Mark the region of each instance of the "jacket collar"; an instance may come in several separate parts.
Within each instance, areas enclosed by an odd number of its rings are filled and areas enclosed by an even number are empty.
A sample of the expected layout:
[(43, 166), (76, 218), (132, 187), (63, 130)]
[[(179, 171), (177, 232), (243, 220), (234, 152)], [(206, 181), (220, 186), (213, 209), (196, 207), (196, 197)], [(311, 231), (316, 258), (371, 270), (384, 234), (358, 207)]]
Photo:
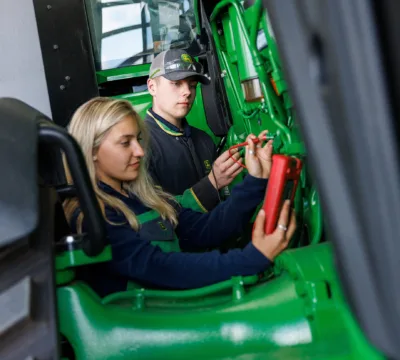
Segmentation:
[[(117, 191), (109, 185), (101, 181), (97, 181), (99, 182), (97, 183), (100, 189), (107, 193), (107, 194), (115, 196), (119, 198), (126, 198), (126, 196)], [(132, 194), (129, 194), (129, 198), (130, 196)]]
[(183, 131), (181, 130), (177, 127), (170, 123), (159, 115), (155, 113), (152, 109), (147, 110), (147, 115), (154, 120), (155, 123), (165, 132), (170, 135), (175, 136), (181, 136), (190, 137), (191, 135), (191, 131), (190, 126), (187, 122), (185, 118), (184, 118), (182, 122), (183, 126)]
[(124, 195), (117, 191), (107, 184), (101, 181), (98, 181), (98, 185), (100, 189), (106, 193), (115, 197), (121, 200), (127, 205), (131, 208), (131, 210), (135, 212), (136, 215), (146, 212), (151, 210), (143, 204), (134, 194), (130, 193), (129, 192), (128, 197)]

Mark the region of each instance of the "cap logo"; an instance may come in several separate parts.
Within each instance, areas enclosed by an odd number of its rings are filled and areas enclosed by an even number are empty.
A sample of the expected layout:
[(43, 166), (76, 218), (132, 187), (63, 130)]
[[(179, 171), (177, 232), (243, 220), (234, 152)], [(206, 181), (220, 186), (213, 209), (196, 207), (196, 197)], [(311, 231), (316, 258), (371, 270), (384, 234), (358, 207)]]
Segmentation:
[(181, 57), (182, 61), (187, 62), (192, 64), (193, 62), (193, 60), (190, 55), (186, 54), (182, 54)]

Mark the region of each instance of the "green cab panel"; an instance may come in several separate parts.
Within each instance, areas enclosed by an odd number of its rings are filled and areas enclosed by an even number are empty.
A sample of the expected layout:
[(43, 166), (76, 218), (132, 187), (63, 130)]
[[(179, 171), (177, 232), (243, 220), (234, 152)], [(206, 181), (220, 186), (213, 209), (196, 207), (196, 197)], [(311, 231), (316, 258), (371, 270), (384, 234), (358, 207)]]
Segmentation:
[(77, 359), (174, 359), (178, 358), (231, 359), (384, 359), (366, 341), (345, 304), (333, 267), (332, 250), (329, 244), (318, 244), (303, 249), (291, 250), (280, 256), (276, 261), (273, 271), (265, 274), (264, 278), (258, 276), (233, 278), (225, 282), (200, 289), (181, 291), (163, 291), (139, 289), (113, 294), (101, 300), (85, 283), (77, 282), (57, 289), (60, 330), (62, 334), (71, 344)]

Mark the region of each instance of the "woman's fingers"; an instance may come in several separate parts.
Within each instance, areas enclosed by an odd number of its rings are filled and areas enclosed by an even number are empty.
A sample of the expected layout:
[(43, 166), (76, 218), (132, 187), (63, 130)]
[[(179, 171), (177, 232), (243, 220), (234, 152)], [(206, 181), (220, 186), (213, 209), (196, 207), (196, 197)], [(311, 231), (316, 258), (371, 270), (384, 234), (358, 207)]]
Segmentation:
[(269, 140), (264, 148), (263, 148), (265, 152), (268, 159), (271, 159), (272, 157), (273, 145), (273, 141), (271, 140)]
[(246, 139), (247, 144), (246, 149), (246, 155), (254, 156), (256, 152), (256, 146), (253, 141), (255, 138), (256, 140), (256, 136), (252, 134), (250, 134)]
[(290, 215), (290, 221), (287, 232), (286, 236), (288, 240), (292, 238), (292, 236), (293, 236), (297, 226), (296, 218), (296, 214), (294, 209), (292, 209)]
[(252, 237), (262, 238), (264, 236), (265, 228), (265, 212), (262, 208), (258, 213), (254, 225)]
[(290, 200), (286, 200), (283, 205), (280, 213), (277, 225), (277, 230), (280, 232), (286, 233), (287, 229), (288, 231), (289, 222), (290, 204)]
[(266, 135), (267, 137), (268, 130), (265, 130), (261, 132), (258, 136), (258, 138), (262, 141), (260, 142), (264, 142), (266, 139)]

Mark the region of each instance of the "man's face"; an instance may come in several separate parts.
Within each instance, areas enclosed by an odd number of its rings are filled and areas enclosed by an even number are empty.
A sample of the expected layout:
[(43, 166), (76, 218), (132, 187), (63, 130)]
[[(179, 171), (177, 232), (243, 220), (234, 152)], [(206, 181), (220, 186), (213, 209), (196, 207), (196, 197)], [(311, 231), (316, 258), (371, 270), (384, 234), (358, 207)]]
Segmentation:
[(196, 95), (197, 80), (193, 76), (182, 80), (172, 81), (161, 76), (155, 79), (149, 79), (148, 84), (149, 91), (153, 97), (153, 110), (168, 121), (184, 118), (190, 111)]

